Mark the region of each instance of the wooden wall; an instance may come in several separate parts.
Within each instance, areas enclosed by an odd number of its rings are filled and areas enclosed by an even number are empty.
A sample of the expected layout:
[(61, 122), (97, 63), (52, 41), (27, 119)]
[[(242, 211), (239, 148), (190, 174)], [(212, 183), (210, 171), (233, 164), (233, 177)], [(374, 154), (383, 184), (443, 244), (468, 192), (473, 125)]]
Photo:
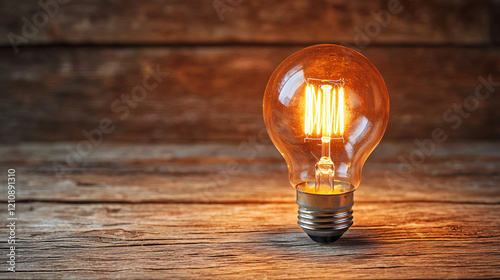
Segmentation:
[[(391, 117), (385, 137), (389, 139), (428, 138), (435, 127), (443, 128), (452, 139), (500, 139), (500, 86), (485, 100), (455, 128), (442, 117), (444, 113), (474, 94), (480, 76), (500, 82), (500, 1), (436, 1), (401, 0), (398, 9), (388, 8), (389, 0), (365, 1), (307, 1), (225, 0), (191, 1), (157, 0), (152, 1), (106, 0), (63, 1), (37, 30), (36, 35), (25, 37), (16, 54), (9, 40), (15, 34), (23, 37), (24, 16), (30, 22), (43, 10), (36, 1), (18, 1), (0, 0), (0, 7), (0, 129), (0, 143), (26, 141), (78, 141), (86, 138), (81, 131), (96, 129), (103, 118), (111, 120), (115, 126), (114, 131), (104, 135), (107, 140), (125, 142), (240, 142), (263, 130), (262, 109), (263, 91), (272, 72), (288, 55), (306, 46), (318, 43), (341, 43), (356, 47), (374, 63), (385, 78), (391, 97)], [(134, 108), (130, 108), (127, 117), (111, 107), (114, 102), (143, 83), (143, 77), (157, 68), (169, 74)], [(382, 11), (400, 11), (385, 18), (384, 26), (376, 22), (373, 14)], [(359, 31), (371, 26), (371, 35), (361, 36)]]

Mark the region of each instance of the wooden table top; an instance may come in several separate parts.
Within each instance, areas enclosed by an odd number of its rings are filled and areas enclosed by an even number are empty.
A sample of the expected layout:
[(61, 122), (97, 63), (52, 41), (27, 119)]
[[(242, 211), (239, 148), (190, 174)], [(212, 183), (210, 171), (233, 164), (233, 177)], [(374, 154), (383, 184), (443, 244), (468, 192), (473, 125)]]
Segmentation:
[[(492, 142), (472, 142), (446, 143), (427, 156), (424, 163), (410, 166), (413, 170), (402, 175), (399, 155), (406, 159), (415, 149), (414, 143), (383, 142), (364, 166), (362, 183), (355, 193), (354, 224), (340, 240), (330, 245), (313, 243), (296, 224), (297, 212), (294, 189), (289, 185), (285, 163), (273, 146), (253, 145), (254, 152), (241, 153), (237, 145), (208, 144), (198, 145), (132, 145), (105, 143), (94, 148), (91, 155), (55, 176), (53, 166), (64, 165), (68, 154), (66, 146), (75, 147), (75, 143), (41, 144), (35, 143), (0, 147), (0, 164), (6, 179), (7, 168), (16, 168), (17, 185), (18, 247), (15, 274), (2, 269), (0, 278), (38, 278), (91, 279), (116, 277), (150, 279), (173, 278), (284, 278), (329, 279), (470, 278), (500, 278), (500, 272), (500, 144)], [(6, 180), (2, 179), (2, 193), (6, 195)], [(7, 214), (5, 206), (0, 212), (5, 222)], [(8, 245), (2, 241), (2, 253)], [(4, 227), (2, 239), (8, 235)]]

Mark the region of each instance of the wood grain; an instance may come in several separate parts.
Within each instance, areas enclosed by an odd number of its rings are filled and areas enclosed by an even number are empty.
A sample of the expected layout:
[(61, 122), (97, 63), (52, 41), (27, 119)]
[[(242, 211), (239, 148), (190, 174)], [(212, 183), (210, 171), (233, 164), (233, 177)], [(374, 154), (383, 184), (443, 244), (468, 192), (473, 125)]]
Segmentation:
[[(79, 164), (73, 167), (67, 164), (68, 151), (64, 148), (75, 144), (25, 144), (0, 148), (0, 166), (18, 166), (21, 199), (27, 201), (38, 201), (78, 203), (118, 202), (129, 203), (290, 203), (294, 201), (295, 192), (288, 181), (286, 165), (274, 146), (252, 146), (243, 154), (237, 145), (208, 144), (204, 145), (150, 145), (146, 146), (109, 144), (105, 143), (99, 146)], [(407, 166), (399, 160), (399, 156), (406, 158), (418, 147), (412, 143), (385, 142), (381, 144), (365, 165), (361, 186), (356, 192), (356, 201), (369, 202), (385, 202), (418, 201), (456, 203), (500, 203), (498, 183), (500, 179), (500, 144), (486, 142), (450, 143), (437, 147), (435, 152), (420, 165), (410, 166), (415, 169), (412, 173), (400, 172), (400, 168), (406, 171)], [(62, 170), (54, 169), (54, 163), (62, 165)], [(235, 172), (229, 173), (231, 165), (236, 165)]]
[(281, 279), (328, 278), (335, 274), (338, 279), (433, 278), (495, 278), (500, 276), (498, 250), (500, 244), (498, 212), (500, 205), (477, 205), (417, 202), (413, 203), (355, 203), (355, 224), (338, 242), (328, 246), (312, 243), (296, 224), (296, 204), (215, 204), (211, 205), (189, 204), (142, 204), (134, 205), (112, 204), (75, 205), (42, 203), (20, 203), (20, 217), (18, 271), (14, 274), (0, 273), (5, 278), (63, 278), (67, 279), (128, 278), (162, 279), (167, 278), (263, 278)]
[[(103, 136), (112, 141), (149, 143), (224, 142), (239, 142), (264, 131), (262, 116), (262, 99), (266, 83), (273, 71), (284, 58), (301, 48), (297, 47), (261, 47), (131, 48), (79, 47), (71, 48), (49, 47), (28, 49), (16, 56), (12, 56), (9, 50), (0, 50), (0, 80), (4, 86), (0, 96), (9, 101), (0, 104), (0, 143), (13, 143), (20, 141), (77, 141), (86, 139), (81, 131), (97, 129), (102, 118), (109, 118), (115, 126), (114, 131)], [(443, 120), (443, 114), (464, 102), (468, 96), (475, 94), (479, 76), (487, 78), (491, 75), (493, 82), (500, 81), (500, 52), (495, 48), (455, 48), (373, 47), (362, 51), (378, 68), (386, 81), (391, 99), (391, 113), (386, 139), (430, 138), (433, 128), (442, 128), (451, 139), (499, 139), (500, 127), (496, 123), (500, 117), (498, 87), (494, 87), (489, 99), (478, 102), (477, 108), (459, 119), (461, 123)], [(133, 88), (142, 85), (144, 77), (158, 66), (160, 72), (167, 72), (168, 76), (141, 101), (134, 108), (121, 101), (122, 95), (130, 95)], [(111, 108), (114, 102), (128, 109), (128, 114)]]
[[(397, 174), (400, 163), (397, 156), (410, 154), (416, 148), (413, 142), (385, 142), (379, 146), (365, 167), (362, 185), (356, 192), (354, 211), (354, 226), (337, 242), (327, 246), (314, 243), (297, 227), (294, 192), (287, 179), (285, 165), (273, 147), (265, 145), (250, 155), (238, 153), (238, 145), (207, 144), (203, 145), (130, 145), (107, 143), (100, 145), (82, 162), (57, 179), (49, 166), (54, 162), (64, 163), (67, 152), (64, 148), (77, 143), (0, 145), (0, 169), (16, 168), (17, 187), (18, 241), (17, 274), (0, 271), (0, 277), (12, 279), (63, 279), (142, 278), (154, 279), (175, 278), (231, 279), (235, 277), (280, 279), (329, 278), (333, 275), (339, 279), (475, 278), (500, 278), (499, 237), (500, 221), (497, 214), (500, 209), (499, 175), (500, 159), (499, 143), (493, 142), (448, 142), (440, 146), (409, 176), (397, 179), (397, 185), (388, 187), (382, 174), (386, 171)], [(241, 169), (225, 184), (207, 187), (213, 180), (212, 174), (224, 171), (230, 162), (235, 162)], [(2, 183), (0, 193), (6, 193), (6, 186)], [(0, 248), (5, 251), (7, 243), (1, 243)], [(6, 211), (0, 213), (0, 218), (5, 219)], [(0, 233), (6, 235), (6, 227)]]
[[(105, 1), (88, 0), (84, 1), (72, 1), (59, 7), (59, 11), (38, 29), (37, 35), (29, 39), (27, 44), (43, 44), (60, 43), (79, 44), (83, 43), (96, 44), (216, 44), (239, 43), (295, 43), (308, 44), (320, 42), (384, 44), (489, 44), (492, 40), (490, 32), (490, 25), (495, 22), (494, 15), (488, 11), (499, 7), (490, 4), (486, 1), (463, 0), (435, 1), (401, 0), (399, 9), (387, 20), (380, 20), (385, 27), (373, 25), (377, 21), (372, 14), (382, 11), (390, 11), (387, 0), (367, 1), (267, 1), (263, 0), (253, 1), (194, 1), (157, 0), (140, 3), (129, 0), (111, 0)], [(25, 16), (31, 23), (34, 13), (44, 10), (34, 1), (5, 1), (0, 1), (0, 43), (6, 46), (11, 45), (6, 35), (10, 32), (21, 35)], [(220, 3), (222, 18), (218, 13), (213, 3)], [(373, 34), (363, 40), (361, 32), (366, 33)]]

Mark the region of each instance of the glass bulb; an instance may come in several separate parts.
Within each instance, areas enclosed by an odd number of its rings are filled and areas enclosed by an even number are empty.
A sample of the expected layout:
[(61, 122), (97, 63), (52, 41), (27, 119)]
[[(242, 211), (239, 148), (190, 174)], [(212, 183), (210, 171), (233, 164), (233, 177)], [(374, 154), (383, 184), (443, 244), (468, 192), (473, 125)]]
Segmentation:
[(265, 124), (271, 139), (284, 158), (288, 166), (290, 183), (297, 189), (297, 202), (299, 206), (299, 224), (314, 241), (330, 242), (339, 238), (352, 224), (352, 212), (353, 192), (360, 183), (363, 165), (384, 134), (389, 115), (389, 101), (387, 89), (383, 78), (375, 67), (367, 58), (355, 51), (344, 46), (323, 44), (309, 47), (296, 52), (283, 61), (273, 73), (266, 87), (263, 107)]

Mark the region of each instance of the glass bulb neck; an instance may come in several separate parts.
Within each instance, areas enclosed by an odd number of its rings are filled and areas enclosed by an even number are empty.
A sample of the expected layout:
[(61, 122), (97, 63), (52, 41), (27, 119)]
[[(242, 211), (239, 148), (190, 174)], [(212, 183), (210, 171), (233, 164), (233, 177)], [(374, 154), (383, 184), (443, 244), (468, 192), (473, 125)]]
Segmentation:
[(315, 188), (315, 193), (322, 194), (330, 194), (335, 192), (335, 183), (334, 179), (335, 173), (335, 166), (330, 156), (331, 144), (330, 137), (322, 137), (322, 155), (320, 159), (316, 164), (315, 169), (315, 177), (316, 181)]
[(335, 168), (334, 164), (330, 157), (321, 157), (319, 161), (316, 164), (316, 178), (315, 193), (324, 194), (333, 193), (335, 190), (334, 178)]

